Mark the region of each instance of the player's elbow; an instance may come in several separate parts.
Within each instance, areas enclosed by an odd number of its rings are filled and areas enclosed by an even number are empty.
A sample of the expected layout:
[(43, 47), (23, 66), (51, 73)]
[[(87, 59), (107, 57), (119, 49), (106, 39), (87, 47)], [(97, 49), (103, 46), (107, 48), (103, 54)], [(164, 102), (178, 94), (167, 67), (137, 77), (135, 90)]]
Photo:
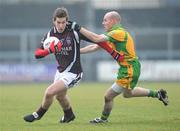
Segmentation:
[(43, 58), (43, 56), (41, 56), (35, 53), (34, 56), (37, 60), (38, 59)]
[(33, 56), (37, 59), (43, 58), (43, 56), (35, 55)]
[(36, 51), (35, 49), (34, 56), (37, 60), (38, 59), (45, 57), (41, 55), (40, 50), (41, 49), (37, 49)]
[(102, 40), (100, 35), (97, 35), (93, 37), (93, 41), (96, 43), (102, 42), (104, 40)]
[(91, 50), (96, 51), (100, 49), (100, 46), (96, 44), (94, 44), (93, 47), (93, 49)]
[(106, 35), (101, 34), (103, 35), (95, 35), (94, 38), (95, 43), (99, 43), (102, 42), (107, 41), (106, 37), (104, 36)]

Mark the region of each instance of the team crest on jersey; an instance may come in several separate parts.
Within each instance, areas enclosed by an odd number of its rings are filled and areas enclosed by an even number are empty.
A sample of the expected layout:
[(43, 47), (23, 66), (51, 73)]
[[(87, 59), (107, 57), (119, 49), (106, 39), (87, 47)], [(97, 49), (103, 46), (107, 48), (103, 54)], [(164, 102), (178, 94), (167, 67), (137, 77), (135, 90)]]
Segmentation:
[(113, 31), (108, 34), (111, 36), (112, 36), (116, 33)]
[(71, 42), (71, 38), (69, 37), (67, 37), (66, 40), (67, 45), (69, 45), (73, 42)]
[(60, 40), (63, 44), (70, 46), (68, 45), (71, 45), (72, 42), (70, 37), (67, 37)]

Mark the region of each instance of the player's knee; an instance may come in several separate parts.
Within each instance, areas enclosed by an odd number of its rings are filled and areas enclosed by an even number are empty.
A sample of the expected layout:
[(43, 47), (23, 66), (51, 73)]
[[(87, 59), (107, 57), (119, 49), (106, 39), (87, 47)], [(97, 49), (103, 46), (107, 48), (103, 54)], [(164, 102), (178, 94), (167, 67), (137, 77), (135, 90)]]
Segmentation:
[(124, 92), (123, 95), (124, 98), (131, 98), (132, 96), (133, 95), (129, 92)]
[(131, 91), (128, 90), (127, 92), (127, 90), (123, 92), (123, 96), (124, 98), (128, 98), (132, 97), (132, 95)]
[(64, 95), (56, 95), (56, 99), (59, 101), (63, 101), (64, 97)]
[(105, 102), (108, 102), (112, 101), (112, 98), (106, 95), (104, 97)]
[(123, 94), (124, 99), (125, 98), (129, 98), (129, 95), (128, 95), (124, 93)]
[(45, 96), (47, 97), (51, 97), (54, 96), (54, 92), (50, 89), (47, 89), (45, 92)]

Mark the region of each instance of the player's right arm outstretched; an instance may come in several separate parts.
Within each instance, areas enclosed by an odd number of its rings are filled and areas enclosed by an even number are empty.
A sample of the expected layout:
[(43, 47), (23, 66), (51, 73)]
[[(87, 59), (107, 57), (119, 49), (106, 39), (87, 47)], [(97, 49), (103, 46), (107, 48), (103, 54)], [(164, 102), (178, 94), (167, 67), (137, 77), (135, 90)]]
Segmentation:
[(62, 46), (61, 42), (58, 42), (55, 46), (55, 41), (53, 41), (50, 43), (50, 47), (46, 49), (40, 48), (38, 48), (36, 49), (34, 55), (35, 53), (35, 58), (38, 59), (42, 58), (48, 55), (49, 54), (54, 53), (55, 54), (59, 52), (60, 52), (60, 51), (62, 47)]
[(114, 59), (118, 62), (122, 62), (124, 59), (124, 55), (121, 55), (118, 51), (114, 49), (107, 43), (108, 39), (104, 34), (99, 35), (88, 30), (83, 27), (82, 27), (75, 22), (71, 22), (70, 20), (69, 24), (70, 28), (75, 30), (81, 33), (86, 37), (92, 41), (105, 50), (110, 54), (113, 58)]

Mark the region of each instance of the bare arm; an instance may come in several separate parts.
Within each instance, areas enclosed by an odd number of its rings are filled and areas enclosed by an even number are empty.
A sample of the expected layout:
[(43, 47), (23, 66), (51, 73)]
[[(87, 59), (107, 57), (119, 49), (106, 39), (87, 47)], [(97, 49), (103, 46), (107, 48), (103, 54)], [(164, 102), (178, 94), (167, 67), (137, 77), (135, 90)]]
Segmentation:
[[(124, 55), (122, 55), (116, 50), (111, 47), (108, 42), (108, 37), (103, 34), (101, 35), (99, 35), (90, 31), (89, 31), (86, 29), (80, 26), (75, 22), (70, 22), (70, 24), (71, 28), (79, 32), (92, 41), (102, 48), (106, 50), (116, 61), (120, 62), (124, 61)], [(88, 48), (89, 51), (86, 50), (86, 51), (81, 50), (81, 53), (92, 52), (94, 52), (92, 51), (96, 49), (93, 49), (91, 52)]]
[(90, 45), (89, 45), (80, 49), (80, 53), (82, 54), (86, 54), (89, 53), (94, 52), (100, 49), (100, 47), (96, 44), (92, 44)]
[(106, 41), (107, 41), (107, 40), (106, 36), (102, 34), (103, 35), (99, 35), (88, 30), (83, 27), (81, 27), (80, 32), (89, 39), (93, 41), (95, 43)]
[[(121, 62), (124, 60), (124, 55), (120, 55), (119, 52), (118, 52), (110, 46), (107, 42), (108, 39), (107, 36), (103, 35), (105, 34), (99, 35), (97, 34), (87, 30), (88, 29), (86, 29), (82, 27), (81, 26), (80, 32), (89, 39), (91, 40), (99, 46), (97, 47), (100, 47), (106, 50), (116, 61)], [(96, 50), (96, 48), (92, 46), (93, 47), (87, 47), (86, 51), (83, 52), (82, 50), (81, 53), (85, 53), (92, 52)]]

